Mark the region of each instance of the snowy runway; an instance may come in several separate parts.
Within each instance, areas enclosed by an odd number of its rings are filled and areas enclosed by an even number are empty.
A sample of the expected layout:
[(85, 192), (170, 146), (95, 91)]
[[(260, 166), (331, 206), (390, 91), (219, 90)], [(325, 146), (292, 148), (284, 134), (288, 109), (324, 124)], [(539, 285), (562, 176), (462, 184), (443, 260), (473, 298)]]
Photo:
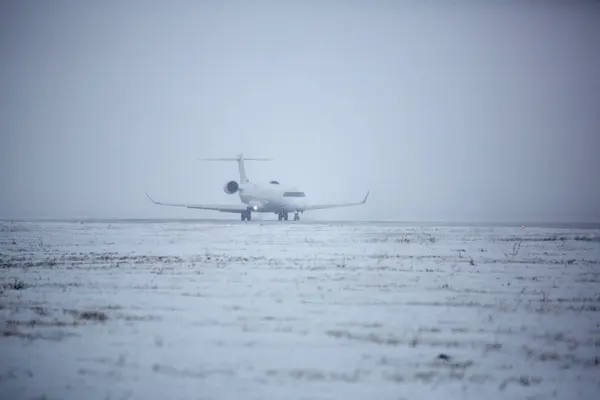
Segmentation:
[(600, 391), (600, 231), (534, 228), (408, 226), (388, 223), (231, 222), (111, 223), (0, 222), (0, 312), (3, 335), (0, 339), (0, 398), (17, 399), (415, 399), (594, 398)]

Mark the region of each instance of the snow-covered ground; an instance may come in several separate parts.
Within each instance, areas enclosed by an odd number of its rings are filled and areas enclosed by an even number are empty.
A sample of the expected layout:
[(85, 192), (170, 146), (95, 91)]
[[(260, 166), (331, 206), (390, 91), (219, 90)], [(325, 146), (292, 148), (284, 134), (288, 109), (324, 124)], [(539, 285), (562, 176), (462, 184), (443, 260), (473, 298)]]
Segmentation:
[(389, 223), (230, 222), (197, 223), (96, 223), (0, 222), (0, 311), (3, 336), (0, 340), (0, 399), (394, 399), (597, 399), (600, 392), (600, 232), (593, 230), (520, 228), (411, 226)]

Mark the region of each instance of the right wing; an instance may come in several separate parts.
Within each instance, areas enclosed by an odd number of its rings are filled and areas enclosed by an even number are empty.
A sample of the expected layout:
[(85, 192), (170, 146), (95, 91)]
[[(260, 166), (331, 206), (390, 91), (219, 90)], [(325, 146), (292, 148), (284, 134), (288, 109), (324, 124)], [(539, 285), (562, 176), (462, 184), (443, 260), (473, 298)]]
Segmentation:
[(335, 208), (353, 206), (361, 205), (366, 203), (368, 197), (370, 192), (368, 191), (365, 196), (363, 200), (360, 202), (340, 203), (334, 204), (312, 205), (308, 205), (299, 210), (300, 211), (316, 210), (323, 209)]
[(200, 204), (178, 203), (170, 203), (155, 201), (146, 191), (146, 196), (155, 204), (159, 205), (168, 206), (181, 207), (193, 209), (212, 210), (216, 211), (232, 213), (241, 213), (247, 210), (248, 206), (240, 204), (238, 205), (204, 205)]

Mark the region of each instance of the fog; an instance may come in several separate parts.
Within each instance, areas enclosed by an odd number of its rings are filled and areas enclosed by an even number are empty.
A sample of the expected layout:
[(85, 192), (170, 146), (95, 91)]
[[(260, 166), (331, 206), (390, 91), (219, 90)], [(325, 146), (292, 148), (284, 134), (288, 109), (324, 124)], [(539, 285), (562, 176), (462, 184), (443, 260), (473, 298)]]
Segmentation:
[(222, 192), (225, 181), (238, 178), (236, 163), (200, 163), (198, 157), (231, 157), (243, 152), (247, 157), (273, 157), (274, 161), (246, 165), (251, 181), (277, 180), (302, 188), (313, 202), (361, 200), (367, 190), (372, 190), (368, 203), (362, 207), (305, 213), (313, 219), (373, 219), (451, 221), (600, 221), (600, 2), (499, 2), (493, 5), (472, 2), (419, 5), (415, 2), (365, 1), (294, 2), (4, 1), (0, 6), (0, 87), (0, 218), (96, 218), (149, 217), (224, 218), (221, 213), (154, 206), (144, 195), (144, 189), (160, 200), (234, 205), (239, 199)]

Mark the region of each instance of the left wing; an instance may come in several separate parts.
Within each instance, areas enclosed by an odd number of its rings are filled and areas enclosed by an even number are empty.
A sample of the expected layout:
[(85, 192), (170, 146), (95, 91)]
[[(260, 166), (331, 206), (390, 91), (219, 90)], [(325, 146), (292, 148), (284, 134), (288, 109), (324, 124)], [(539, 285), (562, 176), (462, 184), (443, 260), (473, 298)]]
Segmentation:
[(365, 196), (363, 200), (359, 202), (341, 203), (334, 204), (312, 205), (310, 205), (306, 206), (299, 210), (300, 211), (317, 210), (322, 209), (337, 208), (342, 207), (355, 206), (365, 204), (369, 195), (370, 191), (368, 191)]
[(193, 209), (213, 210), (216, 211), (234, 213), (240, 213), (245, 212), (248, 208), (248, 206), (240, 204), (238, 205), (204, 205), (200, 204), (178, 203), (170, 203), (155, 201), (146, 191), (146, 195), (154, 204), (167, 206), (182, 207)]

